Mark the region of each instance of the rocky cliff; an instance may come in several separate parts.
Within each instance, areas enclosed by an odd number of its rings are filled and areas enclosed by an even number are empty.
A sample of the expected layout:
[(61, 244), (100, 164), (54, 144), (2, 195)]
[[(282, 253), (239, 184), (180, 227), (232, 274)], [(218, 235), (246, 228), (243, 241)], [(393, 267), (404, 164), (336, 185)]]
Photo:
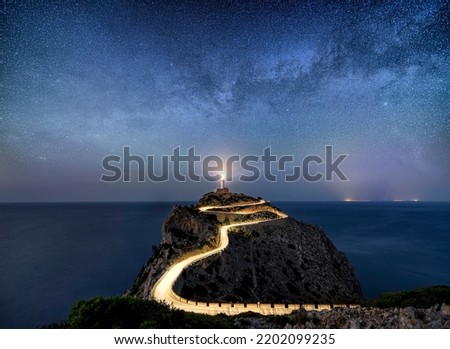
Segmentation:
[(201, 213), (198, 209), (191, 207), (184, 207), (176, 205), (172, 210), (162, 227), (162, 238), (159, 246), (153, 248), (153, 255), (142, 269), (139, 275), (132, 286), (126, 293), (126, 295), (134, 295), (146, 299), (150, 298), (151, 289), (170, 264), (188, 253), (198, 250), (203, 250), (211, 248), (217, 245), (217, 228), (219, 223), (215, 215), (209, 215)]
[[(361, 300), (362, 294), (351, 265), (343, 253), (339, 252), (318, 226), (305, 224), (289, 217), (236, 228), (229, 235), (230, 245), (221, 253), (207, 258), (185, 269), (174, 287), (177, 293), (188, 299), (208, 301), (300, 303), (355, 303)], [(149, 299), (151, 288), (170, 264), (185, 255), (200, 250), (206, 250), (217, 246), (219, 226), (230, 222), (257, 219), (272, 219), (279, 210), (266, 203), (259, 206), (253, 205), (260, 200), (241, 194), (223, 194), (207, 193), (195, 207), (175, 207), (164, 224), (162, 230), (162, 242), (127, 294)], [(243, 205), (222, 210), (200, 212), (199, 206)]]

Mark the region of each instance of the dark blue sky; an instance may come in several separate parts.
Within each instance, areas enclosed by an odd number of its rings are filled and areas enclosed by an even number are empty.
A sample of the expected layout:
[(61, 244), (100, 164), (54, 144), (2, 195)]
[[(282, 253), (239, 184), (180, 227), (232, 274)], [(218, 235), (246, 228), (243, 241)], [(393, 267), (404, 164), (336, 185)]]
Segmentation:
[(276, 155), (291, 154), (300, 160), (309, 153), (323, 156), (325, 145), (333, 145), (336, 153), (347, 153), (348, 157), (341, 166), (350, 181), (271, 183), (263, 180), (252, 184), (239, 183), (235, 178), (230, 189), (276, 200), (341, 200), (346, 198), (381, 200), (403, 199), (450, 200), (450, 42), (449, 5), (447, 1), (349, 1), (345, 2), (313, 1), (201, 1), (196, 4), (180, 1), (99, 1), (50, 1), (43, 4), (28, 1), (21, 4), (6, 4), (0, 124), (0, 201), (145, 200), (194, 200), (217, 185), (208, 182), (196, 183), (100, 183), (102, 157), (121, 153), (123, 146), (130, 145), (133, 153), (159, 156), (169, 154), (179, 145), (184, 153), (192, 145), (200, 155), (216, 154), (221, 156), (259, 154), (269, 145)]

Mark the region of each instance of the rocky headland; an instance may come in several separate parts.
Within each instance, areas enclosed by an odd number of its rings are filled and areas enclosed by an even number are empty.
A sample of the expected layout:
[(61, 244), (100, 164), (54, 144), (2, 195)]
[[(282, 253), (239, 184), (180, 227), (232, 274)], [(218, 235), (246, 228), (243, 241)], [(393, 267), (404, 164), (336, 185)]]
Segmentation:
[[(364, 300), (352, 267), (344, 254), (338, 251), (319, 226), (304, 223), (288, 217), (282, 211), (261, 199), (225, 191), (205, 194), (196, 205), (174, 207), (162, 227), (161, 245), (153, 247), (153, 255), (142, 269), (131, 288), (121, 297), (97, 297), (91, 300), (78, 302), (73, 307), (68, 321), (53, 326), (61, 328), (295, 328), (305, 329), (338, 328), (384, 328), (389, 329), (450, 328), (450, 286), (440, 286), (384, 294), (371, 301)], [(302, 307), (279, 315), (263, 315), (245, 310), (230, 317), (219, 312), (214, 316), (189, 312), (154, 299), (152, 292), (172, 267), (192, 257), (198, 261), (191, 263), (179, 273), (173, 285), (176, 299), (183, 296), (184, 302), (218, 302), (222, 304), (276, 303), (284, 308), (284, 304), (309, 304), (308, 310)], [(227, 226), (229, 244), (218, 253), (214, 252), (222, 241), (220, 233)], [(322, 311), (311, 309), (311, 304), (329, 304)], [(331, 305), (349, 303), (362, 305), (352, 308)], [(208, 254), (208, 258), (196, 259), (201, 254)]]
[[(204, 301), (255, 303), (259, 302), (274, 303), (315, 303), (340, 304), (359, 303), (362, 299), (361, 287), (355, 277), (353, 269), (345, 255), (336, 249), (320, 227), (303, 223), (291, 218), (274, 219), (282, 212), (267, 202), (243, 194), (227, 193), (208, 193), (202, 197), (197, 205), (188, 207), (175, 206), (162, 227), (162, 238), (160, 246), (154, 249), (154, 254), (142, 271), (135, 283), (127, 294), (146, 299), (151, 298), (151, 290), (157, 280), (171, 264), (194, 253), (214, 248), (218, 244), (219, 232), (221, 225), (257, 219), (268, 222), (234, 228), (229, 235), (229, 246), (222, 252), (202, 260), (184, 270), (174, 287), (175, 292), (186, 299)], [(201, 207), (216, 207), (202, 212)], [(221, 209), (215, 206), (226, 206)]]

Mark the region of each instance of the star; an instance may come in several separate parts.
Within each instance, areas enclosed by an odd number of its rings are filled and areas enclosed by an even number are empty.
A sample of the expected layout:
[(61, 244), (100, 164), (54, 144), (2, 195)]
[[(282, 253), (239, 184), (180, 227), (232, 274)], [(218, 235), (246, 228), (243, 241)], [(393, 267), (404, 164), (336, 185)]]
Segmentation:
[[(113, 186), (103, 187), (99, 181), (102, 159), (109, 155), (120, 154), (124, 146), (131, 145), (133, 153), (160, 157), (179, 147), (185, 152), (193, 146), (204, 155), (257, 154), (270, 145), (280, 156), (293, 154), (299, 158), (323, 152), (325, 145), (332, 144), (337, 152), (349, 154), (344, 169), (350, 182), (316, 183), (303, 199), (344, 199), (349, 189), (360, 197), (374, 200), (393, 190), (405, 198), (417, 195), (422, 199), (445, 200), (450, 199), (450, 163), (446, 160), (450, 148), (448, 103), (450, 71), (450, 46), (448, 42), (448, 1), (421, 2), (345, 3), (295, 1), (276, 3), (232, 2), (192, 2), (185, 4), (163, 1), (101, 4), (66, 2), (62, 5), (47, 3), (8, 3), (5, 9), (4, 75), (0, 122), (0, 166), (15, 174), (18, 182), (29, 183), (31, 175), (42, 176), (39, 189), (20, 194), (31, 200), (45, 199), (49, 189), (58, 183), (58, 192), (51, 197), (80, 200), (91, 195), (92, 189), (74, 190), (74, 180), (97, 187), (98, 199), (131, 200), (138, 194), (150, 198), (165, 195), (167, 189), (151, 183), (132, 183), (134, 190), (113, 192)], [(311, 183), (280, 183), (276, 192), (280, 199), (294, 199)], [(184, 199), (197, 197), (199, 191), (207, 190), (207, 183), (191, 183), (181, 190), (177, 182), (171, 182)], [(9, 184), (0, 177), (0, 192)], [(263, 193), (268, 187), (262, 183), (255, 184)], [(46, 169), (42, 170), (41, 162), (51, 158)], [(0, 197), (0, 201), (14, 200), (14, 196)], [(388, 175), (381, 168), (390, 168)]]

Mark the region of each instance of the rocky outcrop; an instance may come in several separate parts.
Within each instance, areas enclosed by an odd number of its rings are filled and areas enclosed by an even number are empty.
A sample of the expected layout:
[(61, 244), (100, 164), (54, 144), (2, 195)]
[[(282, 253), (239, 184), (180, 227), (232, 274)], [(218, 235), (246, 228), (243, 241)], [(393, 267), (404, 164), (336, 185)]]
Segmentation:
[(222, 193), (210, 192), (202, 196), (199, 201), (199, 206), (225, 206), (234, 204), (239, 203), (239, 204), (248, 203), (254, 203), (258, 202), (261, 198), (257, 199), (246, 195), (242, 193), (231, 193), (233, 192)]
[(441, 305), (437, 304), (427, 309), (417, 309), (412, 307), (400, 308), (389, 308), (385, 309), (377, 308), (338, 308), (318, 312), (314, 311), (298, 311), (288, 316), (284, 317), (284, 323), (276, 322), (269, 318), (259, 317), (238, 317), (235, 323), (238, 328), (265, 328), (328, 329), (340, 328), (357, 329), (420, 329), (424, 328), (431, 329), (450, 329), (450, 306), (445, 304)]
[(200, 247), (204, 244), (213, 244), (217, 234), (217, 218), (213, 215), (206, 215), (191, 207), (184, 207), (176, 205), (164, 223), (162, 229), (162, 239), (161, 244), (169, 244), (175, 249), (194, 249)]
[(146, 299), (150, 298), (151, 289), (155, 283), (171, 263), (186, 254), (198, 250), (203, 250), (212, 248), (216, 246), (218, 242), (217, 227), (219, 224), (215, 215), (210, 215), (204, 214), (192, 207), (184, 207), (176, 205), (172, 210), (162, 227), (162, 237), (161, 244), (153, 249), (153, 255), (143, 268), (132, 286), (125, 294), (132, 295)]
[(345, 255), (337, 250), (319, 227), (302, 223), (289, 218), (281, 220), (243, 227), (229, 236), (230, 242), (229, 247), (219, 255), (213, 256), (188, 268), (183, 272), (180, 293), (184, 298), (208, 301), (220, 301), (246, 303), (254, 303), (258, 302), (273, 303), (358, 303), (361, 299), (361, 290), (352, 268)]
[(195, 264), (183, 271), (174, 288), (175, 292), (188, 299), (203, 301), (298, 303), (358, 303), (362, 297), (361, 290), (352, 268), (344, 254), (338, 251), (319, 227), (302, 223), (290, 218), (273, 220), (280, 211), (267, 203), (262, 205), (259, 211), (242, 206), (239, 213), (234, 209), (228, 213), (202, 212), (197, 208), (204, 206), (256, 203), (260, 200), (242, 194), (224, 193), (209, 193), (201, 198), (197, 207), (174, 207), (162, 228), (162, 240), (159, 247), (155, 248), (153, 257), (143, 269), (133, 286), (126, 294), (149, 299), (152, 287), (169, 265), (179, 258), (195, 251), (211, 249), (218, 245), (219, 227), (223, 224), (255, 219), (272, 221), (242, 227), (229, 234), (230, 245), (219, 254), (211, 256)]

